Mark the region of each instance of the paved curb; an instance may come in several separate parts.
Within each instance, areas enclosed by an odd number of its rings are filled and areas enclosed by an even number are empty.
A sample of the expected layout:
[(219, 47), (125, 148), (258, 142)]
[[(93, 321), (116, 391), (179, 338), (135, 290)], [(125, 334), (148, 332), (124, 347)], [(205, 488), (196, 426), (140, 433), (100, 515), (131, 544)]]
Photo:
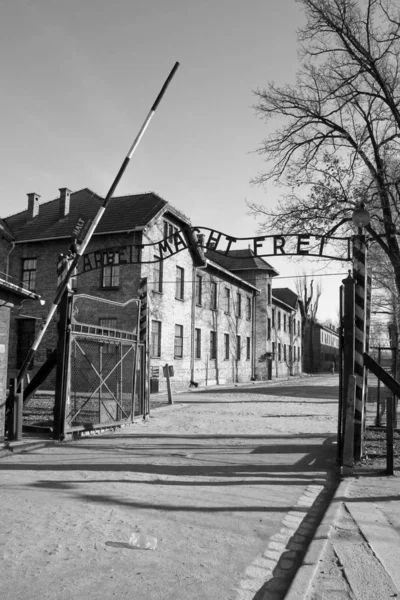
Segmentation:
[(296, 574), (285, 597), (285, 600), (306, 600), (310, 588), (317, 571), (320, 560), (328, 542), (331, 530), (337, 520), (339, 511), (343, 502), (347, 496), (352, 480), (346, 479), (340, 482), (316, 532), (308, 548), (301, 565)]

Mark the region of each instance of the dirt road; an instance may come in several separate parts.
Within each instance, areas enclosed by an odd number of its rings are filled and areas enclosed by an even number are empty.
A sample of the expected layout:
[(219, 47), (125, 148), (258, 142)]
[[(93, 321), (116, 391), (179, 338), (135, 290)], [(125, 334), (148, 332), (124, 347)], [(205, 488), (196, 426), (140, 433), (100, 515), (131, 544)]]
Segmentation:
[[(248, 600), (252, 598), (273, 600), (283, 598), (332, 491), (336, 447), (334, 443), (337, 419), (337, 376), (300, 379), (274, 386), (258, 384), (229, 388), (222, 388), (177, 395), (175, 406), (153, 412), (149, 422), (141, 422), (114, 433), (98, 435), (78, 441), (4, 458), (0, 462), (2, 485), (0, 504), (3, 521), (0, 586), (4, 600), (64, 600), (72, 598), (156, 600)], [(127, 543), (136, 525), (159, 539), (155, 551), (132, 549)]]

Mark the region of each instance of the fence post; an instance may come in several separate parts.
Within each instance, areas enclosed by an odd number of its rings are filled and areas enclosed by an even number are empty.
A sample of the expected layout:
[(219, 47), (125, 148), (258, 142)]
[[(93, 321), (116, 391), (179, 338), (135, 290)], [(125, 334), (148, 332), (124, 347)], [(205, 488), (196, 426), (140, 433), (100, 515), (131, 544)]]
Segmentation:
[(339, 391), (338, 414), (337, 439), (337, 455), (336, 459), (338, 464), (341, 465), (343, 456), (343, 438), (344, 418), (343, 409), (344, 411), (343, 392), (343, 286), (342, 284), (339, 291), (339, 316), (340, 320), (339, 333), (339, 355), (338, 360), (339, 382)]
[(394, 475), (393, 437), (394, 430), (393, 423), (394, 401), (394, 396), (386, 396), (387, 416), (386, 438), (387, 448), (387, 471), (386, 471), (388, 475)]
[(350, 375), (348, 378), (347, 387), (345, 428), (343, 450), (343, 476), (350, 476), (353, 474), (354, 462), (354, 431), (355, 393), (356, 379), (354, 375)]
[(365, 417), (364, 395), (365, 383), (365, 372), (363, 355), (365, 351), (366, 337), (366, 253), (365, 237), (361, 232), (353, 237), (353, 273), (355, 281), (355, 341), (354, 364), (354, 372), (356, 379), (355, 410), (354, 425), (354, 456), (355, 460), (360, 460), (363, 452), (364, 423)]
[[(378, 377), (377, 384), (377, 408), (376, 412), (375, 425), (380, 428), (381, 424), (380, 403), (380, 390), (381, 382), (379, 378)], [(381, 367), (381, 347), (378, 347), (378, 363)]]
[[(343, 335), (342, 339), (343, 351), (342, 362), (343, 360), (343, 372), (342, 376), (343, 386), (342, 396), (343, 402), (342, 410), (343, 426), (342, 442), (344, 446), (344, 442), (347, 430), (350, 426), (353, 432), (354, 426), (354, 412), (348, 412), (349, 383), (350, 377), (354, 375), (354, 298), (355, 282), (349, 271), (349, 276), (342, 281), (343, 285), (343, 312), (342, 327)], [(341, 454), (343, 457), (343, 447)]]
[(168, 402), (169, 404), (173, 404), (173, 399), (171, 383), (170, 378), (170, 368), (168, 364), (169, 363), (166, 363), (164, 368), (164, 372), (166, 377), (167, 384)]
[(72, 292), (66, 289), (59, 306), (58, 336), (57, 353), (56, 388), (55, 392), (54, 423), (53, 438), (57, 440), (62, 440), (65, 435), (65, 428), (66, 406), (68, 399), (69, 381), (68, 383), (70, 352), (70, 329), (72, 301)]

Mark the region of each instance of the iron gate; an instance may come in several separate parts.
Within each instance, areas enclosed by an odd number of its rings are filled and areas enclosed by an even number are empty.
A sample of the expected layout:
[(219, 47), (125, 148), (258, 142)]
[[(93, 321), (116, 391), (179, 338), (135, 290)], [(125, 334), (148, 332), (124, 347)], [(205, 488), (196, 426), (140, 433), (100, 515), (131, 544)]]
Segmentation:
[[(135, 417), (144, 413), (145, 359), (145, 344), (137, 339), (137, 327), (138, 313), (137, 302), (132, 305), (132, 301), (124, 304), (107, 301), (103, 299), (76, 295), (73, 300), (72, 317), (70, 332), (68, 370), (65, 411), (65, 432), (114, 425), (132, 421)], [(124, 328), (119, 328), (120, 323)]]

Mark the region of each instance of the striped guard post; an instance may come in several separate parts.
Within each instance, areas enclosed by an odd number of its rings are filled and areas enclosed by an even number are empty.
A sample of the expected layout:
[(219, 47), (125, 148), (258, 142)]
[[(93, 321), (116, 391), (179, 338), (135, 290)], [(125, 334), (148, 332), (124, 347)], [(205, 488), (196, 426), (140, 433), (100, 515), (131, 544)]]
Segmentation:
[(148, 294), (147, 277), (141, 279), (139, 290), (140, 307), (139, 328), (139, 341), (147, 343), (149, 334), (148, 327), (149, 316), (148, 311), (149, 307), (148, 302)]
[(139, 341), (144, 344), (145, 350), (145, 363), (143, 371), (144, 379), (144, 396), (142, 400), (143, 418), (145, 419), (150, 413), (150, 397), (149, 392), (150, 388), (149, 384), (150, 370), (150, 345), (149, 340), (150, 336), (149, 327), (150, 308), (147, 277), (141, 279), (139, 290), (140, 307), (139, 324)]
[[(70, 265), (72, 261), (72, 257), (64, 254), (59, 254), (57, 262), (57, 284), (59, 287), (67, 276)], [(68, 279), (67, 286), (67, 290), (72, 290), (71, 282)]]
[(360, 460), (363, 452), (363, 425), (365, 417), (364, 394), (365, 374), (363, 353), (365, 353), (366, 341), (366, 251), (365, 236), (360, 234), (353, 237), (353, 274), (355, 281), (355, 337), (354, 372), (356, 380), (355, 401), (354, 443), (354, 461)]

